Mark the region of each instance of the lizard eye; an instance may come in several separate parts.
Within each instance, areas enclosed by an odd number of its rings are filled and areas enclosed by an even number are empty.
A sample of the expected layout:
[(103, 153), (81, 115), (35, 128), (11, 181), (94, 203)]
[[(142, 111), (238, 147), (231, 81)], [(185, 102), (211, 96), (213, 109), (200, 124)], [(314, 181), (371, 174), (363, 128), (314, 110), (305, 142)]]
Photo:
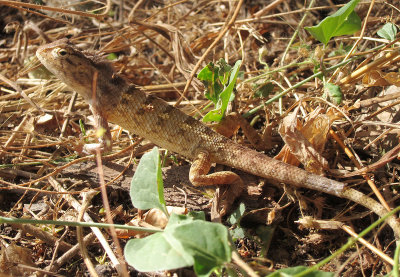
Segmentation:
[(62, 48), (55, 48), (52, 53), (55, 58), (60, 57), (66, 57), (68, 55), (68, 51), (66, 49)]
[(60, 49), (58, 53), (59, 55), (63, 56), (67, 55), (67, 51), (64, 49)]

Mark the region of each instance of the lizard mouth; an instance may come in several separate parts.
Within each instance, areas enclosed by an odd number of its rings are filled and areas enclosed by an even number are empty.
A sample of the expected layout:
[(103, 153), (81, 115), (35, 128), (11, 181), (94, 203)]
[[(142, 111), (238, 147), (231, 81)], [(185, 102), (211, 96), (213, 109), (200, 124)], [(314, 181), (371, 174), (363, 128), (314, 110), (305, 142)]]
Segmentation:
[(54, 74), (49, 68), (52, 68), (48, 66), (49, 64), (49, 59), (47, 58), (48, 54), (48, 50), (47, 52), (46, 49), (40, 49), (40, 48), (36, 51), (36, 55), (40, 62), (48, 69)]

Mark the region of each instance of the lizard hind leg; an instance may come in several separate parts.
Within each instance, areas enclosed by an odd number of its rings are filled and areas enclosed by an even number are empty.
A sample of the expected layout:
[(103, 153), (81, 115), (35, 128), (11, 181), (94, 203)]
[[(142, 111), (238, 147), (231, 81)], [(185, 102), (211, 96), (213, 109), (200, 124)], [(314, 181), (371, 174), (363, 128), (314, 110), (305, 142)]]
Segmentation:
[(240, 196), (244, 189), (244, 185), (242, 179), (236, 173), (229, 171), (224, 171), (208, 174), (211, 167), (211, 161), (209, 153), (206, 151), (199, 151), (190, 169), (189, 175), (189, 179), (191, 183), (195, 186), (223, 185), (229, 185), (224, 187), (221, 193), (216, 193), (216, 199), (213, 200), (213, 206), (212, 210), (215, 210), (215, 205), (219, 203), (219, 209), (218, 214), (223, 217), (230, 208), (235, 200)]

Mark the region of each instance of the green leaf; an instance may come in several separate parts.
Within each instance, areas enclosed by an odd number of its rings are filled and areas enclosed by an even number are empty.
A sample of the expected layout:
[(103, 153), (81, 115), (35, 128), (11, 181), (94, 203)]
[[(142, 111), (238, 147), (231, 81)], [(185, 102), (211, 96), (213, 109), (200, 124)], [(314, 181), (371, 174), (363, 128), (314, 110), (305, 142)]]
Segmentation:
[(337, 105), (338, 105), (341, 103), (343, 96), (342, 92), (341, 91), (340, 86), (330, 83), (326, 83), (324, 86), (324, 95), (326, 95), (328, 99), (332, 99), (332, 102)]
[(154, 147), (151, 152), (144, 154), (139, 163), (131, 182), (130, 192), (131, 200), (134, 206), (139, 209), (145, 209), (158, 208), (168, 215), (166, 208), (166, 205), (163, 192), (163, 184), (160, 158), (157, 147)]
[(189, 211), (188, 214), (188, 216), (192, 217), (194, 219), (203, 220), (203, 221), (207, 220), (205, 218), (205, 213), (202, 211)]
[(194, 266), (195, 273), (199, 276), (209, 276), (214, 269), (222, 266), (231, 261), (231, 249), (228, 242), (228, 232), (225, 226), (221, 224), (213, 223), (200, 220), (196, 220), (190, 217), (182, 215), (171, 214), (170, 220), (163, 233), (157, 233), (142, 239), (132, 239), (126, 244), (124, 252), (127, 262), (136, 269), (144, 272), (174, 269), (189, 266)]
[(304, 27), (313, 37), (326, 45), (332, 37), (337, 36), (345, 35), (349, 35), (361, 29), (361, 21), (358, 15), (354, 11), (355, 6), (358, 4), (359, 0), (352, 0), (332, 15), (328, 16), (323, 20), (316, 26), (308, 27)]
[(211, 62), (199, 72), (197, 78), (202, 81), (206, 89), (205, 97), (210, 100), (215, 104), (217, 104), (219, 97), (219, 96), (223, 89), (224, 88), (220, 80), (219, 76), (220, 68), (216, 66)]
[(345, 55), (351, 50), (352, 46), (353, 45), (344, 45), (343, 42), (340, 42), (339, 46), (333, 49), (332, 50), (328, 55), (328, 57), (334, 57), (342, 55)]
[(118, 58), (117, 54), (113, 53), (109, 53), (111, 54), (107, 55), (107, 60), (116, 60)]
[(378, 29), (377, 35), (390, 41), (392, 41), (395, 39), (397, 32), (397, 28), (395, 24), (391, 23), (386, 23), (379, 31)]
[(240, 203), (239, 207), (231, 214), (227, 220), (228, 223), (232, 225), (236, 224), (235, 228), (229, 230), (231, 236), (234, 242), (238, 239), (246, 237), (245, 236), (245, 230), (241, 227), (240, 222), (245, 212), (246, 208), (244, 203)]
[[(124, 255), (127, 262), (136, 269), (143, 272), (163, 270), (167, 270), (184, 267), (191, 266), (194, 264), (194, 260), (192, 256), (188, 255), (180, 241), (171, 234), (171, 229), (175, 228), (179, 224), (169, 222), (164, 232), (156, 233), (145, 238), (129, 240), (124, 249)], [(170, 220), (174, 218), (175, 214), (171, 214)]]
[(228, 241), (228, 231), (226, 227), (221, 224), (213, 223), (204, 221), (194, 220), (192, 223), (180, 226), (174, 230), (174, 236), (179, 239), (187, 253), (193, 257), (194, 261), (194, 270), (198, 276), (209, 276), (213, 270), (221, 266), (225, 263), (231, 262), (231, 250)]
[(237, 78), (241, 64), (241, 60), (238, 60), (235, 64), (230, 75), (229, 82), (228, 86), (223, 90), (219, 96), (219, 98), (215, 108), (206, 114), (203, 119), (204, 122), (215, 121), (220, 121), (223, 117), (229, 101), (231, 101)]
[(245, 212), (246, 208), (244, 203), (240, 203), (239, 207), (231, 214), (227, 220), (228, 223), (232, 225), (235, 224), (240, 224), (240, 221)]
[[(302, 272), (308, 268), (304, 266), (296, 266), (298, 267), (294, 267), (282, 269), (278, 270), (271, 274), (267, 275), (269, 277), (287, 277), (294, 276), (297, 274)], [(312, 272), (307, 274), (302, 277), (330, 277), (334, 276), (334, 273), (328, 272), (318, 271), (314, 271)]]
[(275, 85), (271, 82), (267, 82), (257, 86), (255, 89), (254, 97), (268, 97), (271, 92), (273, 92), (274, 86)]
[(260, 255), (261, 257), (265, 257), (269, 249), (273, 236), (275, 232), (275, 227), (273, 226), (260, 225), (256, 227), (255, 231), (258, 236), (260, 239), (259, 243), (261, 246)]
[(211, 81), (213, 80), (214, 72), (214, 64), (211, 62), (206, 66), (198, 73), (197, 78), (202, 81)]
[(219, 77), (220, 80), (223, 85), (226, 85), (228, 81), (232, 67), (228, 64), (226, 62), (222, 57), (217, 63), (219, 65), (219, 69), (220, 68), (218, 73)]

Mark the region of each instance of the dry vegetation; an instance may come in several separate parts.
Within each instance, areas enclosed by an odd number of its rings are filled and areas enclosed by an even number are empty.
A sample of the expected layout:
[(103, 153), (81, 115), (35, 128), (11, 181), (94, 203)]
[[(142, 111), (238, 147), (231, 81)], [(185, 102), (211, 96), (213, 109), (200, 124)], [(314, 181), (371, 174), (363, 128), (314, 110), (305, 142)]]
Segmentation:
[[(398, 204), (398, 128), (400, 84), (397, 42), (391, 44), (377, 35), (377, 31), (387, 22), (400, 23), (400, 10), (387, 1), (362, 2), (355, 8), (366, 27), (365, 32), (343, 37), (333, 38), (325, 48), (305, 31), (303, 27), (315, 25), (338, 8), (343, 1), (318, 0), (302, 22), (306, 7), (302, 1), (278, 1), (277, 6), (266, 6), (272, 1), (162, 1), (73, 1), (40, 0), (25, 2), (40, 4), (47, 8), (10, 1), (0, 1), (0, 123), (1, 157), (0, 180), (1, 216), (77, 221), (78, 213), (73, 206), (73, 198), (81, 201), (81, 191), (98, 190), (103, 177), (107, 185), (108, 198), (116, 223), (125, 224), (138, 215), (128, 199), (129, 184), (139, 158), (148, 148), (146, 140), (138, 147), (138, 138), (114, 128), (113, 150), (103, 158), (103, 165), (98, 165), (93, 157), (76, 155), (76, 150), (82, 139), (79, 120), (91, 131), (93, 124), (87, 104), (41, 67), (34, 54), (37, 48), (44, 43), (67, 37), (81, 48), (104, 55), (114, 54), (113, 66), (125, 77), (198, 118), (205, 114), (204, 85), (193, 76), (208, 63), (224, 58), (231, 65), (240, 59), (244, 73), (237, 85), (236, 99), (230, 109), (244, 115), (282, 91), (294, 86), (313, 74), (316, 67), (326, 69), (343, 61), (353, 45), (358, 45), (348, 58), (359, 57), (336, 71), (326, 71), (324, 78), (340, 86), (343, 93), (343, 102), (336, 106), (331, 99), (325, 99), (321, 78), (315, 78), (298, 85), (280, 99), (266, 105), (246, 118), (264, 138), (258, 146), (252, 146), (241, 130), (233, 134), (233, 139), (247, 146), (263, 150), (270, 156), (278, 155), (285, 161), (345, 182), (368, 194), (374, 195), (367, 182), (377, 186), (391, 209)], [(242, 224), (247, 232), (245, 237), (235, 242), (241, 259), (262, 275), (272, 270), (300, 265), (310, 266), (326, 257), (346, 243), (351, 231), (358, 233), (378, 219), (373, 213), (346, 200), (313, 191), (280, 186), (240, 172), (246, 183), (263, 190), (255, 189), (240, 198), (247, 208)], [(2, 224), (0, 229), (2, 245), (0, 269), (5, 276), (27, 276), (38, 269), (67, 276), (82, 276), (89, 273), (78, 251), (70, 257), (65, 257), (65, 252), (77, 243), (76, 229), (49, 225)], [(377, 248), (372, 250), (359, 243), (323, 266), (320, 270), (337, 272), (342, 276), (370, 276), (389, 273), (392, 265), (378, 254), (394, 257), (395, 239), (391, 228), (376, 228), (364, 238)], [(169, 153), (163, 170), (165, 174), (166, 198), (169, 205), (209, 212), (208, 202), (213, 191), (200, 191), (191, 187), (187, 179), (188, 163), (181, 157)], [(117, 275), (117, 271), (90, 229), (84, 228), (90, 256), (101, 276)], [(102, 196), (98, 193), (89, 204), (88, 213), (96, 223), (104, 221)], [(303, 128), (303, 136), (312, 141), (315, 148), (328, 162), (302, 148), (295, 148), (302, 140), (289, 124)], [(298, 115), (281, 131), (286, 144), (278, 133), (279, 125), (294, 112)], [(309, 227), (295, 221), (306, 217), (310, 220), (322, 220)], [(104, 234), (118, 258), (118, 247), (105, 230)], [(190, 268), (176, 271), (179, 276), (194, 274)], [(349, 174), (362, 168), (367, 168), (365, 176)], [(289, 147), (298, 156), (304, 165), (288, 153)], [(366, 65), (371, 65), (355, 76), (349, 75)], [(120, 234), (119, 242), (123, 247), (127, 239)], [(95, 141), (94, 134), (90, 132), (88, 140)], [(269, 86), (273, 91), (261, 90), (263, 86)], [(136, 276), (134, 269), (129, 267), (132, 276)]]

